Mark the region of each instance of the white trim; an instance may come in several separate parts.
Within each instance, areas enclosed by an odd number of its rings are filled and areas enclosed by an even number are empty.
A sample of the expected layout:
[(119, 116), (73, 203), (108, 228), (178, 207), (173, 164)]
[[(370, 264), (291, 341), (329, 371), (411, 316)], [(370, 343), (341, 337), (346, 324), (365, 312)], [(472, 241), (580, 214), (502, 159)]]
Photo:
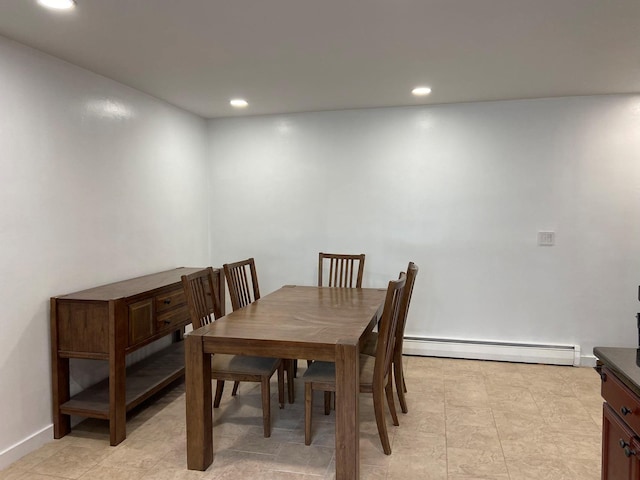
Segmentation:
[(17, 443), (0, 452), (0, 470), (4, 469), (24, 456), (36, 450), (45, 444), (53, 440), (53, 424), (47, 426)]
[(591, 367), (595, 367), (597, 358), (593, 355), (584, 355), (580, 357), (580, 366)]
[[(448, 339), (441, 339), (422, 337), (405, 337), (403, 347), (403, 354), (415, 355), (473, 359), (507, 361), (529, 363), (538, 363), (560, 365), (580, 366), (582, 358), (580, 354), (580, 345), (558, 345), (524, 344), (487, 341)], [(584, 357), (585, 362), (589, 363), (588, 357)]]

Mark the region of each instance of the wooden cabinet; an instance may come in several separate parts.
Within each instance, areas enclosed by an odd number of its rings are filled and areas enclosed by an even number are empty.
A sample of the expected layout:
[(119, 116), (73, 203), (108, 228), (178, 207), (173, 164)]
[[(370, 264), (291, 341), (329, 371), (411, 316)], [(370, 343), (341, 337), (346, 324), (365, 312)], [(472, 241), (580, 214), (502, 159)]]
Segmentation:
[(640, 480), (640, 397), (626, 386), (610, 369), (603, 367), (601, 372), (602, 384), (602, 395), (606, 402), (603, 407), (602, 466), (602, 480)]
[[(126, 438), (126, 412), (133, 408), (184, 374), (184, 351), (180, 333), (190, 320), (180, 276), (202, 270), (198, 268), (179, 268), (57, 297), (51, 298), (51, 323), (53, 418), (55, 438), (60, 438), (70, 432), (70, 414), (109, 420), (111, 445), (116, 445)], [(107, 379), (71, 397), (69, 383), (69, 360), (76, 358), (108, 361), (110, 374)], [(174, 334), (174, 343), (126, 369), (126, 355), (156, 340)], [(224, 309), (224, 278), (220, 269), (214, 269), (217, 291)]]

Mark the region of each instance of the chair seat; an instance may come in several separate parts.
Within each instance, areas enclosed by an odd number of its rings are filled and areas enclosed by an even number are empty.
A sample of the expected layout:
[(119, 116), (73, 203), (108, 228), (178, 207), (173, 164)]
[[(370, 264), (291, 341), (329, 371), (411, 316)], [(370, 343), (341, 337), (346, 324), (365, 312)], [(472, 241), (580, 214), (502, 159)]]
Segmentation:
[[(335, 382), (336, 375), (335, 370), (335, 363), (331, 362), (315, 361), (307, 368), (303, 376), (303, 381), (308, 382), (326, 384)], [(375, 358), (361, 353), (359, 359), (360, 385), (369, 385), (373, 383), (373, 379), (375, 362)]]
[(278, 367), (280, 359), (274, 358), (225, 354), (216, 354), (212, 356), (212, 377), (217, 373), (231, 374), (268, 375), (273, 373)]

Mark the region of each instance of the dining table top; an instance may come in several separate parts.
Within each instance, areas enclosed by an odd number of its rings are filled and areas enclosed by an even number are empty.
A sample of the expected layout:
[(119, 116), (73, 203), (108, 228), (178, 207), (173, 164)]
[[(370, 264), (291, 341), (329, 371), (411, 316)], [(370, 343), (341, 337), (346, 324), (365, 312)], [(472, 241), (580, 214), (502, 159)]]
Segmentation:
[(386, 293), (386, 289), (366, 288), (355, 289), (351, 288), (317, 287), (286, 285), (252, 303), (190, 333), (201, 337), (209, 353), (233, 353), (239, 344), (250, 342), (254, 354), (263, 347), (269, 350), (269, 355), (285, 358), (304, 358), (307, 354), (310, 358), (332, 360), (335, 356), (335, 345), (342, 341), (357, 341), (367, 329), (371, 329), (380, 315)]
[(187, 423), (187, 465), (190, 470), (205, 470), (213, 461), (213, 419), (210, 356), (221, 353), (264, 356), (277, 358), (322, 360), (335, 362), (336, 370), (335, 418), (336, 426), (336, 480), (357, 480), (359, 476), (359, 352), (364, 337), (374, 326), (382, 314), (387, 289), (292, 286), (287, 285), (209, 324), (191, 332), (185, 336), (185, 355)]

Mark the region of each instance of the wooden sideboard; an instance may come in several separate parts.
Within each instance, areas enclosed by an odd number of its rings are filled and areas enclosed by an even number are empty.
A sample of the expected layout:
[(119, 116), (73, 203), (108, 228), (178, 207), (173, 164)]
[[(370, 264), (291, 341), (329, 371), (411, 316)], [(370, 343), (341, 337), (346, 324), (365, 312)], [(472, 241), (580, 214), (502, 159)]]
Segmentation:
[(602, 480), (640, 480), (640, 350), (629, 348), (597, 347), (593, 351), (597, 358), (602, 382), (601, 387), (601, 392), (605, 402), (603, 406), (602, 447)]
[[(52, 386), (54, 437), (59, 439), (71, 431), (70, 415), (105, 419), (109, 421), (110, 445), (117, 445), (126, 438), (126, 413), (152, 395), (184, 375), (184, 349), (181, 334), (190, 320), (180, 276), (201, 270), (201, 268), (179, 268), (110, 284), (62, 296), (51, 298), (51, 311)], [(108, 361), (109, 378), (70, 397), (69, 360), (74, 358)], [(167, 335), (173, 335), (174, 339), (170, 346), (126, 368), (126, 355)], [(224, 276), (221, 269), (214, 269), (217, 290), (224, 310)]]

